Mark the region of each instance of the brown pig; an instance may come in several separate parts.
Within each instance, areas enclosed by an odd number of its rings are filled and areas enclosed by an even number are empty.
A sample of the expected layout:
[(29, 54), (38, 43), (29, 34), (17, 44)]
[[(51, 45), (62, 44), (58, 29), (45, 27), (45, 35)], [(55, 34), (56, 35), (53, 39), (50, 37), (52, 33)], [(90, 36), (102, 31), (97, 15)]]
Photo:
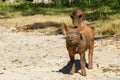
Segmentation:
[[(93, 42), (91, 45), (91, 40), (89, 40), (89, 35), (87, 38), (85, 33), (84, 35), (84, 30), (86, 33), (88, 27), (85, 27), (82, 31), (81, 33), (79, 28), (70, 28), (72, 29), (67, 28), (66, 24), (63, 24), (62, 29), (64, 35), (66, 35), (66, 46), (69, 54), (71, 65), (70, 74), (74, 74), (75, 70), (75, 61), (74, 63), (75, 58), (75, 54), (78, 53), (79, 53), (80, 57), (81, 61), (80, 59), (81, 69), (81, 74), (84, 76), (86, 76), (86, 72), (85, 65), (86, 65), (85, 52), (88, 48), (89, 50), (89, 58), (88, 56), (89, 60), (89, 63), (88, 68), (91, 69), (92, 68), (92, 64), (93, 50)], [(94, 40), (93, 38), (92, 42)]]
[(87, 44), (86, 48), (89, 49), (89, 54), (88, 59), (89, 57), (88, 61), (89, 65), (88, 63), (88, 69), (92, 69), (93, 67), (92, 59), (93, 57), (94, 41), (94, 31), (88, 26), (84, 23), (84, 13), (82, 9), (75, 9), (70, 17), (71, 17), (71, 18), (75, 29), (76, 27), (79, 31), (79, 32), (84, 34), (86, 39), (86, 43), (87, 41), (86, 46)]

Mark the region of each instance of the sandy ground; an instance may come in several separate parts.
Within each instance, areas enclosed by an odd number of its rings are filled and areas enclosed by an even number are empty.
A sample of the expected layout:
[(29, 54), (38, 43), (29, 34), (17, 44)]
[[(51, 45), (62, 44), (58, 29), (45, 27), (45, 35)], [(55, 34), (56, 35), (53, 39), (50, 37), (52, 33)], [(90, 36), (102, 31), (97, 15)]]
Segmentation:
[[(70, 67), (69, 66), (69, 57), (66, 49), (64, 36), (62, 35), (51, 35), (49, 36), (40, 34), (40, 33), (31, 32), (27, 33), (23, 32), (13, 32), (5, 28), (0, 26), (0, 80), (120, 80), (120, 41), (116, 41), (112, 39), (102, 39), (95, 41), (94, 57), (93, 61), (94, 65), (94, 69), (88, 70), (86, 67), (87, 73), (87, 77), (81, 76), (79, 68), (80, 65), (79, 60), (80, 62), (79, 55), (74, 56), (76, 57), (75, 64), (76, 62), (76, 73), (73, 75), (69, 75), (68, 72)], [(86, 59), (87, 57), (87, 51), (86, 53)]]

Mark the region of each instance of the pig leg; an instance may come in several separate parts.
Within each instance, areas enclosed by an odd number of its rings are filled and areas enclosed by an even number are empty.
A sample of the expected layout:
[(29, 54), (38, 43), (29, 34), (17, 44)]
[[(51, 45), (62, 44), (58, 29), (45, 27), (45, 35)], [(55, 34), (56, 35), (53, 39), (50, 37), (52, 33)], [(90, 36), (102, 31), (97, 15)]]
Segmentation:
[(81, 74), (84, 76), (86, 76), (86, 72), (85, 65), (86, 64), (85, 61), (85, 53), (80, 53), (80, 57), (81, 61), (80, 59), (81, 69)]
[(70, 50), (67, 51), (69, 51), (70, 63), (70, 72), (69, 72), (72, 76), (74, 74), (75, 70), (75, 64), (74, 60), (75, 62), (74, 57), (74, 51)]
[(93, 67), (93, 54), (94, 44), (93, 41), (89, 50), (88, 59), (88, 69), (92, 69)]

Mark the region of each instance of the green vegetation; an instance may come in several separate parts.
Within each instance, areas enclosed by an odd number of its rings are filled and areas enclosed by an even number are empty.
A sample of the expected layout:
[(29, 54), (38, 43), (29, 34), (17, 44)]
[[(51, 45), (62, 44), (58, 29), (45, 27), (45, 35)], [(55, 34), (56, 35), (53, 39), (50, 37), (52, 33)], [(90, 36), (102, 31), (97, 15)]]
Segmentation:
[[(13, 26), (17, 27), (17, 29), (21, 30), (20, 28), (24, 29), (24, 31), (34, 31), (39, 30), (39, 32), (48, 32), (57, 34), (59, 33), (60, 26), (63, 21), (69, 25), (72, 25), (71, 18), (70, 20), (69, 16), (74, 9), (77, 8), (81, 8), (85, 11), (86, 23), (95, 29), (96, 34), (109, 35), (120, 35), (120, 12), (119, 7), (120, 9), (120, 4), (119, 0), (84, 0), (73, 0), (73, 2), (67, 2), (70, 0), (53, 0), (53, 2), (48, 4), (40, 3), (36, 4), (29, 1), (21, 0), (22, 1), (18, 2), (11, 3), (7, 1), (8, 2), (0, 2), (0, 24), (5, 26), (9, 28)], [(38, 29), (33, 28), (37, 25), (38, 27), (41, 25), (46, 28), (44, 28), (36, 28)], [(18, 20), (26, 20), (26, 21), (19, 24), (21, 21)], [(50, 22), (49, 23), (46, 27), (46, 22)], [(7, 24), (6, 22), (6, 18), (9, 22)], [(16, 19), (19, 18), (21, 19)], [(27, 27), (29, 26), (30, 28)], [(39, 19), (41, 20), (38, 20)], [(57, 21), (56, 20), (57, 18)], [(56, 24), (57, 23), (57, 26)], [(32, 29), (31, 27), (32, 26)], [(53, 30), (50, 30), (51, 29)]]
[[(69, 3), (68, 1), (70, 0), (53, 0), (53, 2), (48, 4), (40, 3), (38, 3), (38, 4), (23, 0), (20, 0), (20, 2), (16, 2), (12, 3), (8, 2), (0, 2), (0, 15), (5, 14), (3, 15), (7, 16), (9, 15), (10, 17), (16, 15), (13, 13), (17, 12), (21, 12), (21, 15), (26, 16), (38, 14), (44, 14), (53, 15), (57, 14), (58, 15), (62, 13), (66, 14), (64, 13), (68, 12), (67, 13), (71, 11), (72, 10), (68, 11), (64, 10), (67, 8), (69, 9), (70, 8), (74, 8), (79, 7), (87, 11), (88, 9), (94, 13), (95, 14), (99, 15), (100, 17), (105, 16), (116, 13), (119, 13), (120, 3), (118, 1), (120, 0), (105, 0), (104, 2), (101, 0), (90, 0), (92, 1), (87, 0), (82, 2), (82, 1), (77, 0), (73, 0), (73, 2)], [(46, 13), (50, 11), (51, 11), (50, 13)]]

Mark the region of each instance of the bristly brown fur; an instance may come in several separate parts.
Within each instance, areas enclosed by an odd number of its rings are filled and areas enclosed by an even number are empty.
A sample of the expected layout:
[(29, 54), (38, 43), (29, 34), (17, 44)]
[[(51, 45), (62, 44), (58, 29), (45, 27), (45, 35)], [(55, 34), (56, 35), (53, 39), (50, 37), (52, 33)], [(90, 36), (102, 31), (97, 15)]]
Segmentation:
[[(74, 61), (75, 57), (74, 59), (76, 53), (79, 53), (80, 57), (81, 61), (80, 59), (81, 69), (81, 74), (84, 76), (86, 76), (85, 64), (86, 64), (85, 56), (85, 52), (88, 48), (89, 50), (89, 62), (88, 69), (92, 69), (93, 65), (92, 62), (93, 50), (94, 42), (94, 38), (90, 32), (89, 34), (89, 30), (92, 31), (89, 27), (86, 26), (83, 30), (82, 33), (79, 28), (76, 28), (68, 29), (66, 25), (63, 25), (64, 28), (62, 28), (63, 34), (65, 31), (66, 35), (65, 33), (66, 37), (66, 45), (69, 55), (71, 63), (71, 65), (70, 74), (74, 74), (75, 70), (75, 65)], [(87, 36), (86, 34), (87, 32)]]

